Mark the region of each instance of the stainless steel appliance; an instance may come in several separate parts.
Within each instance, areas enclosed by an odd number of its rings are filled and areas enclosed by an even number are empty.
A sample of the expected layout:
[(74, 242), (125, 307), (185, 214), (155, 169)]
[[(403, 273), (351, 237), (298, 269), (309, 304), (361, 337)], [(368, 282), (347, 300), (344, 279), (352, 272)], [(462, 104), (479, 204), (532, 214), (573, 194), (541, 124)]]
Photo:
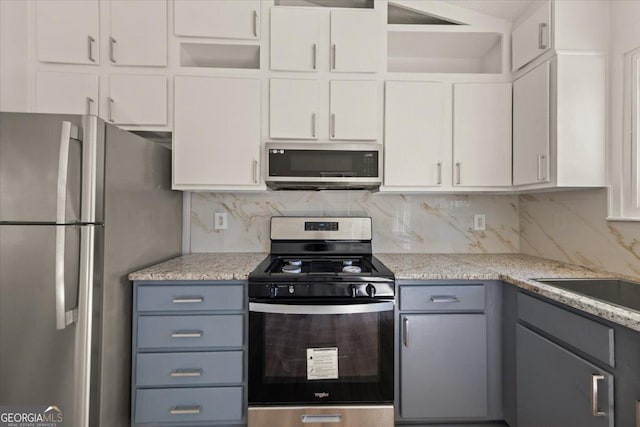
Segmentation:
[(354, 143), (350, 144), (336, 143), (267, 143), (267, 169), (266, 184), (273, 189), (376, 189), (382, 184), (382, 145), (373, 143)]
[(182, 205), (182, 193), (170, 191), (171, 151), (91, 116), (4, 113), (0, 114), (0, 405), (48, 405), (62, 410), (65, 427), (129, 425), (130, 389), (130, 326), (132, 286), (127, 279), (128, 272), (180, 254)]
[(371, 252), (371, 219), (350, 217), (332, 218), (273, 217), (271, 221), (271, 254), (249, 274), (249, 427), (276, 425), (284, 427), (329, 423), (338, 426), (393, 426), (394, 374), (394, 354), (393, 349), (395, 284), (393, 275)]

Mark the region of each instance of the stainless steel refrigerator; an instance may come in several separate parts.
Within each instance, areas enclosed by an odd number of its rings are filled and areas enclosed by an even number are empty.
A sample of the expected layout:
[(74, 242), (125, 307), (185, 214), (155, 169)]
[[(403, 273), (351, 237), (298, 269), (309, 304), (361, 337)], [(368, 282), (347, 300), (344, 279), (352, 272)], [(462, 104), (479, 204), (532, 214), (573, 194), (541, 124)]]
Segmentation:
[(124, 426), (130, 423), (131, 317), (132, 287), (126, 276), (132, 271), (181, 254), (182, 194), (170, 190), (171, 172), (171, 151), (92, 116), (58, 115), (2, 112), (0, 116), (0, 405), (39, 405), (56, 406), (62, 410), (65, 426)]

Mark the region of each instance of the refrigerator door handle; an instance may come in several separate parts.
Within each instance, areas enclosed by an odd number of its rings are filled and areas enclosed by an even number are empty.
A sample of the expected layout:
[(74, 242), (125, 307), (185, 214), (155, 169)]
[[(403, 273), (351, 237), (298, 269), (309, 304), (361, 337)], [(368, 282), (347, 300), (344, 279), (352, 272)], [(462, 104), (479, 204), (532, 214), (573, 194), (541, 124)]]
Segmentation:
[(57, 189), (56, 222), (57, 223), (55, 235), (56, 244), (55, 253), (55, 299), (56, 329), (60, 330), (65, 328), (77, 319), (77, 309), (65, 311), (65, 239), (66, 207), (67, 181), (70, 145), (71, 139), (80, 139), (80, 131), (78, 127), (74, 126), (69, 121), (63, 121), (61, 135), (59, 150)]

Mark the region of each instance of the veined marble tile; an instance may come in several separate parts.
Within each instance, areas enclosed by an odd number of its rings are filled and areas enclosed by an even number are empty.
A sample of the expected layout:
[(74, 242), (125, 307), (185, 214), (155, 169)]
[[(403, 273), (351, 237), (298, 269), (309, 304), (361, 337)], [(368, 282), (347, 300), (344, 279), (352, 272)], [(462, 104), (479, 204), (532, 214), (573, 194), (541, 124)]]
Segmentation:
[(521, 232), (520, 247), (523, 253), (615, 272), (640, 279), (640, 222), (606, 222), (607, 208), (607, 195), (605, 189), (595, 189), (525, 195), (520, 196), (520, 228)]
[[(272, 216), (287, 215), (321, 216), (325, 215), (344, 216), (371, 216), (373, 224), (373, 243), (375, 252), (402, 253), (511, 253), (519, 252), (519, 219), (518, 196), (508, 195), (417, 195), (383, 194), (364, 191), (280, 191), (264, 193), (192, 193), (191, 220), (191, 252), (269, 252), (269, 221)], [(227, 212), (229, 226), (228, 230), (214, 230), (213, 220), (215, 212)], [(486, 215), (486, 231), (473, 231), (473, 216), (477, 213)]]

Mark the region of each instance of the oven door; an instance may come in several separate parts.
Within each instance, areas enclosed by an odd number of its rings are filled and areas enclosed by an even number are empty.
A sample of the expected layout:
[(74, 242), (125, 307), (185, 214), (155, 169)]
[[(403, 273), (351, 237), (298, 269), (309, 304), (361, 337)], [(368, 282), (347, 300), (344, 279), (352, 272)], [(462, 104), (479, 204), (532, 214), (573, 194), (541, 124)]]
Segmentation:
[(249, 405), (296, 404), (335, 404), (392, 403), (394, 395), (393, 371), (394, 367), (393, 336), (394, 301), (377, 301), (357, 302), (351, 301), (343, 303), (311, 304), (301, 301), (289, 301), (285, 303), (261, 302), (250, 302), (249, 307)]

